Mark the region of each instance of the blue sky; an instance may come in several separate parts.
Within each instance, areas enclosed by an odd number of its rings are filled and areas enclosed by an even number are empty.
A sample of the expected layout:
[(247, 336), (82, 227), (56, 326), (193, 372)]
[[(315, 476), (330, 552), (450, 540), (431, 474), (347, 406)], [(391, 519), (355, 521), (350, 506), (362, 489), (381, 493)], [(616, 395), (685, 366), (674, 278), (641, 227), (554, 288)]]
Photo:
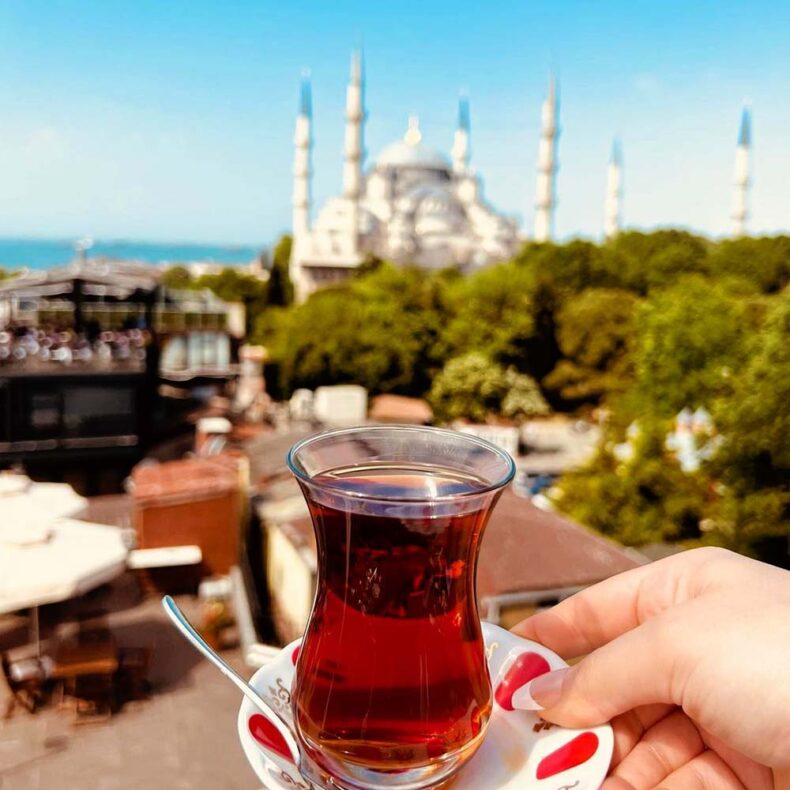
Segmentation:
[(344, 92), (350, 49), (362, 40), (366, 52), (369, 160), (404, 131), (409, 113), (419, 114), (426, 143), (450, 150), (459, 89), (467, 91), (471, 100), (473, 163), (484, 177), (486, 196), (502, 211), (523, 218), (531, 229), (540, 106), (550, 66), (559, 72), (562, 106), (557, 234), (598, 237), (602, 229), (606, 163), (614, 134), (621, 136), (625, 160), (625, 220), (631, 226), (685, 225), (715, 236), (728, 231), (734, 149), (741, 106), (745, 99), (753, 106), (755, 151), (752, 229), (771, 232), (790, 228), (790, 4), (782, 2), (502, 1), (496, 3), (434, 0), (392, 2), (191, 0), (4, 0), (0, 5), (0, 236), (79, 236), (265, 243), (289, 227), (293, 126), (301, 68), (312, 70), (315, 114), (314, 191), (317, 203), (340, 190)]

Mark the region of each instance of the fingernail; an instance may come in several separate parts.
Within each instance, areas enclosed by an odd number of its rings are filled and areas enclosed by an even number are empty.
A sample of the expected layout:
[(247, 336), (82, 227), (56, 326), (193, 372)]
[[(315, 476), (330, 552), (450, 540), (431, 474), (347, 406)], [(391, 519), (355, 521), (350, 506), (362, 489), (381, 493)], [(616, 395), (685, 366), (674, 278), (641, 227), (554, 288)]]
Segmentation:
[(530, 689), (535, 680), (533, 679), (513, 693), (511, 700), (512, 708), (528, 711), (538, 711), (543, 710), (543, 706), (536, 702), (532, 696)]
[(513, 694), (512, 703), (515, 708), (526, 710), (541, 710), (552, 707), (559, 701), (570, 668), (564, 668), (540, 676), (534, 679)]

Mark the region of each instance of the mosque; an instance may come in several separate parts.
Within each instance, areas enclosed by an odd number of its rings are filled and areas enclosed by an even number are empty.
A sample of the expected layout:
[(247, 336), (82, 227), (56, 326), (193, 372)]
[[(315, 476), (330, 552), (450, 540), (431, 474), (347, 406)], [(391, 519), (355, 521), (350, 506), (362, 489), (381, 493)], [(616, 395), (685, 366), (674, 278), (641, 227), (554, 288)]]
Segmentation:
[[(293, 241), (290, 272), (300, 302), (318, 288), (343, 281), (370, 256), (434, 269), (454, 266), (466, 272), (511, 257), (527, 238), (514, 219), (497, 211), (484, 199), (482, 178), (470, 164), (470, 120), (468, 99), (460, 99), (457, 125), (450, 157), (423, 142), (417, 118), (411, 117), (404, 137), (386, 147), (368, 169), (364, 170), (365, 79), (361, 52), (354, 52), (346, 98), (343, 193), (326, 201), (312, 222), (311, 188), (313, 135), (311, 87), (308, 79), (302, 81), (299, 113), (296, 121), (292, 225)], [(559, 133), (559, 102), (555, 80), (551, 76), (543, 105), (537, 168), (533, 241), (552, 240), (556, 195), (557, 149)], [(750, 144), (748, 111), (744, 111), (736, 158), (734, 224), (736, 236), (745, 233)], [(603, 229), (607, 238), (617, 234), (622, 223), (622, 154), (616, 141), (608, 167)]]

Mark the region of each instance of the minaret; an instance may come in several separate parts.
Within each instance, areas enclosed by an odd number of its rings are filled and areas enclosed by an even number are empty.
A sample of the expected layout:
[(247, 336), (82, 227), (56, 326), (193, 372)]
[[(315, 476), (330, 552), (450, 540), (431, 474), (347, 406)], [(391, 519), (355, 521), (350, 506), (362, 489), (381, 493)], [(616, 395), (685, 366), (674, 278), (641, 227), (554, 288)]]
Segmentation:
[(622, 199), (623, 195), (622, 180), (622, 152), (619, 140), (614, 140), (608, 169), (607, 188), (605, 207), (605, 221), (604, 226), (606, 239), (610, 239), (617, 235), (621, 228), (622, 214)]
[(293, 173), (294, 177), (292, 207), (293, 205), (292, 228), (294, 247), (298, 246), (309, 233), (310, 227), (311, 178), (312, 174), (311, 158), (312, 140), (312, 103), (309, 77), (306, 73), (302, 78), (299, 111), (296, 122), (294, 140), (295, 149)]
[(733, 218), (733, 235), (737, 237), (745, 235), (748, 216), (748, 195), (751, 183), (750, 174), (751, 128), (751, 118), (749, 108), (743, 108), (741, 123), (736, 153), (734, 180)]
[(352, 56), (350, 81), (347, 88), (346, 105), (346, 121), (343, 180), (343, 192), (349, 208), (348, 217), (349, 224), (350, 254), (354, 255), (358, 253), (359, 203), (361, 194), (362, 174), (362, 164), (364, 156), (364, 147), (363, 132), (365, 116), (364, 105), (364, 79), (362, 54), (358, 49)]
[(470, 154), (470, 115), (468, 98), (462, 95), (459, 100), (458, 115), (458, 122), (454, 137), (454, 142), (452, 150), (453, 164), (453, 169), (456, 174), (463, 174), (467, 172), (469, 166)]
[(556, 203), (555, 181), (557, 169), (556, 148), (559, 134), (558, 119), (559, 104), (554, 75), (552, 74), (549, 81), (548, 93), (542, 109), (542, 126), (537, 168), (536, 205), (534, 232), (535, 241), (544, 242), (553, 238), (553, 222)]

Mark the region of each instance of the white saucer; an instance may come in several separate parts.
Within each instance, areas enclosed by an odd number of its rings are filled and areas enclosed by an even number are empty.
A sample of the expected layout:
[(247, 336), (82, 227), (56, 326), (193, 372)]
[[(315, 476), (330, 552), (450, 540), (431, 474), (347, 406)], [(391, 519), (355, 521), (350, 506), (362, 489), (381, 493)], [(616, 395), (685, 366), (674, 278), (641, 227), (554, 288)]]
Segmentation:
[[(508, 709), (511, 693), (537, 674), (567, 666), (563, 660), (543, 646), (520, 638), (498, 627), (483, 622), (489, 668), (496, 700), (484, 742), (477, 753), (448, 784), (454, 790), (598, 790), (605, 779), (613, 752), (613, 733), (608, 725), (582, 730), (571, 730), (544, 723), (536, 713)], [(238, 718), (238, 731), (244, 751), (254, 771), (266, 790), (323, 790), (302, 776), (288, 754), (283, 740), (265, 718), (248, 700), (243, 699)], [(285, 648), (268, 664), (257, 671), (250, 682), (291, 729), (293, 724), (290, 700), (290, 690), (300, 640)]]

